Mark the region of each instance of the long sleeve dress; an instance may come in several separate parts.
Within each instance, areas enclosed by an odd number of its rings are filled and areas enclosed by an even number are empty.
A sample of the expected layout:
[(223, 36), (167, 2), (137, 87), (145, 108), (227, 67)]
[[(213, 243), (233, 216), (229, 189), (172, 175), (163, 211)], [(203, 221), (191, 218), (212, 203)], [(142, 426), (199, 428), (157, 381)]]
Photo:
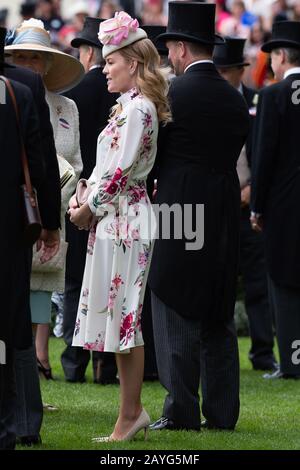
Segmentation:
[(73, 340), (73, 345), (96, 351), (121, 352), (129, 352), (132, 347), (143, 345), (143, 339), (141, 329), (141, 313), (151, 254), (152, 243), (155, 231), (155, 217), (146, 189), (146, 179), (153, 166), (157, 148), (158, 121), (155, 105), (134, 88), (123, 94), (117, 100), (122, 109), (120, 114), (114, 116), (98, 138), (96, 166), (89, 180), (92, 188), (88, 201), (90, 209), (98, 221), (91, 230), (88, 241), (86, 263)]

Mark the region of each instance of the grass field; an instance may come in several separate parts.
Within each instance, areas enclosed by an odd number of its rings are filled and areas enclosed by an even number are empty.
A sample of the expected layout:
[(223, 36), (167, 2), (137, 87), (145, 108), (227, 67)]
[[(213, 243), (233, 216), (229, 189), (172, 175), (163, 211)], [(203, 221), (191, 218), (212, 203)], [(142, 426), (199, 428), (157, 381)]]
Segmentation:
[[(57, 411), (45, 411), (41, 435), (43, 444), (34, 448), (47, 450), (62, 449), (121, 449), (166, 450), (206, 450), (289, 449), (300, 449), (300, 428), (299, 424), (300, 408), (300, 381), (288, 380), (266, 381), (261, 378), (262, 372), (252, 371), (247, 356), (249, 345), (248, 337), (239, 339), (241, 367), (241, 410), (240, 417), (236, 430), (232, 432), (202, 430), (201, 432), (170, 431), (150, 432), (147, 442), (142, 440), (142, 433), (133, 442), (92, 444), (91, 437), (110, 434), (118, 412), (118, 385), (93, 385), (91, 368), (88, 369), (87, 384), (68, 384), (64, 380), (59, 356), (65, 345), (62, 340), (51, 338), (50, 348), (53, 371), (56, 378), (55, 382), (42, 380), (42, 389), (43, 401), (60, 407)], [(158, 382), (153, 383), (145, 383), (143, 389), (143, 404), (153, 420), (161, 416), (162, 405), (165, 392)]]

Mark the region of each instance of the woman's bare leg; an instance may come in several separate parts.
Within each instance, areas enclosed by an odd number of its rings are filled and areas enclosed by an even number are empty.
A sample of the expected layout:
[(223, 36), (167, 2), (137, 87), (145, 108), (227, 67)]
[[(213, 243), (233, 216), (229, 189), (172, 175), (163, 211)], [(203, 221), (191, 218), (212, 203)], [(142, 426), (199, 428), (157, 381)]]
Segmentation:
[(116, 439), (120, 439), (125, 436), (139, 416), (142, 410), (141, 397), (144, 369), (144, 347), (142, 346), (133, 348), (129, 354), (116, 354), (116, 359), (120, 383), (120, 405), (119, 416), (113, 432), (112, 437)]

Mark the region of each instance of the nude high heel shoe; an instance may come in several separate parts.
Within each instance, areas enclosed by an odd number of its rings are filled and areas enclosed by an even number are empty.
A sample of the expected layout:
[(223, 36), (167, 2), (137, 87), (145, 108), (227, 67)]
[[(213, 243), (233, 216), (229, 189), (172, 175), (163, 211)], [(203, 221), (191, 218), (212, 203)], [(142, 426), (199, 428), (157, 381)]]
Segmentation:
[(130, 429), (123, 438), (119, 439), (116, 439), (111, 436), (100, 437), (94, 438), (91, 440), (94, 442), (106, 442), (127, 441), (132, 440), (135, 436), (140, 430), (144, 429), (144, 438), (146, 441), (147, 435), (147, 433), (150, 422), (150, 418), (146, 411), (143, 408), (139, 416), (135, 422)]

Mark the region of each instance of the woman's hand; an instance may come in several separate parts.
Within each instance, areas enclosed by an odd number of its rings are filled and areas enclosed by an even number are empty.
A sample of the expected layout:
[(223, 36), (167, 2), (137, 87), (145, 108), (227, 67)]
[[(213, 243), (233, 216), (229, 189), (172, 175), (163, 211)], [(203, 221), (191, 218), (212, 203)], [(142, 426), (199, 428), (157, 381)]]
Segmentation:
[(69, 211), (68, 212), (70, 216), (70, 221), (80, 229), (78, 230), (89, 230), (91, 226), (93, 218), (93, 215), (89, 207), (88, 203), (85, 203), (82, 207), (78, 208), (77, 206), (74, 208), (70, 207)]
[(42, 264), (47, 262), (56, 255), (59, 249), (60, 243), (60, 230), (49, 230), (43, 229), (40, 236), (39, 240), (37, 242), (37, 251), (40, 251), (42, 249), (40, 260)]
[(72, 209), (78, 208), (78, 205), (75, 193), (71, 198), (69, 202), (69, 208)]

